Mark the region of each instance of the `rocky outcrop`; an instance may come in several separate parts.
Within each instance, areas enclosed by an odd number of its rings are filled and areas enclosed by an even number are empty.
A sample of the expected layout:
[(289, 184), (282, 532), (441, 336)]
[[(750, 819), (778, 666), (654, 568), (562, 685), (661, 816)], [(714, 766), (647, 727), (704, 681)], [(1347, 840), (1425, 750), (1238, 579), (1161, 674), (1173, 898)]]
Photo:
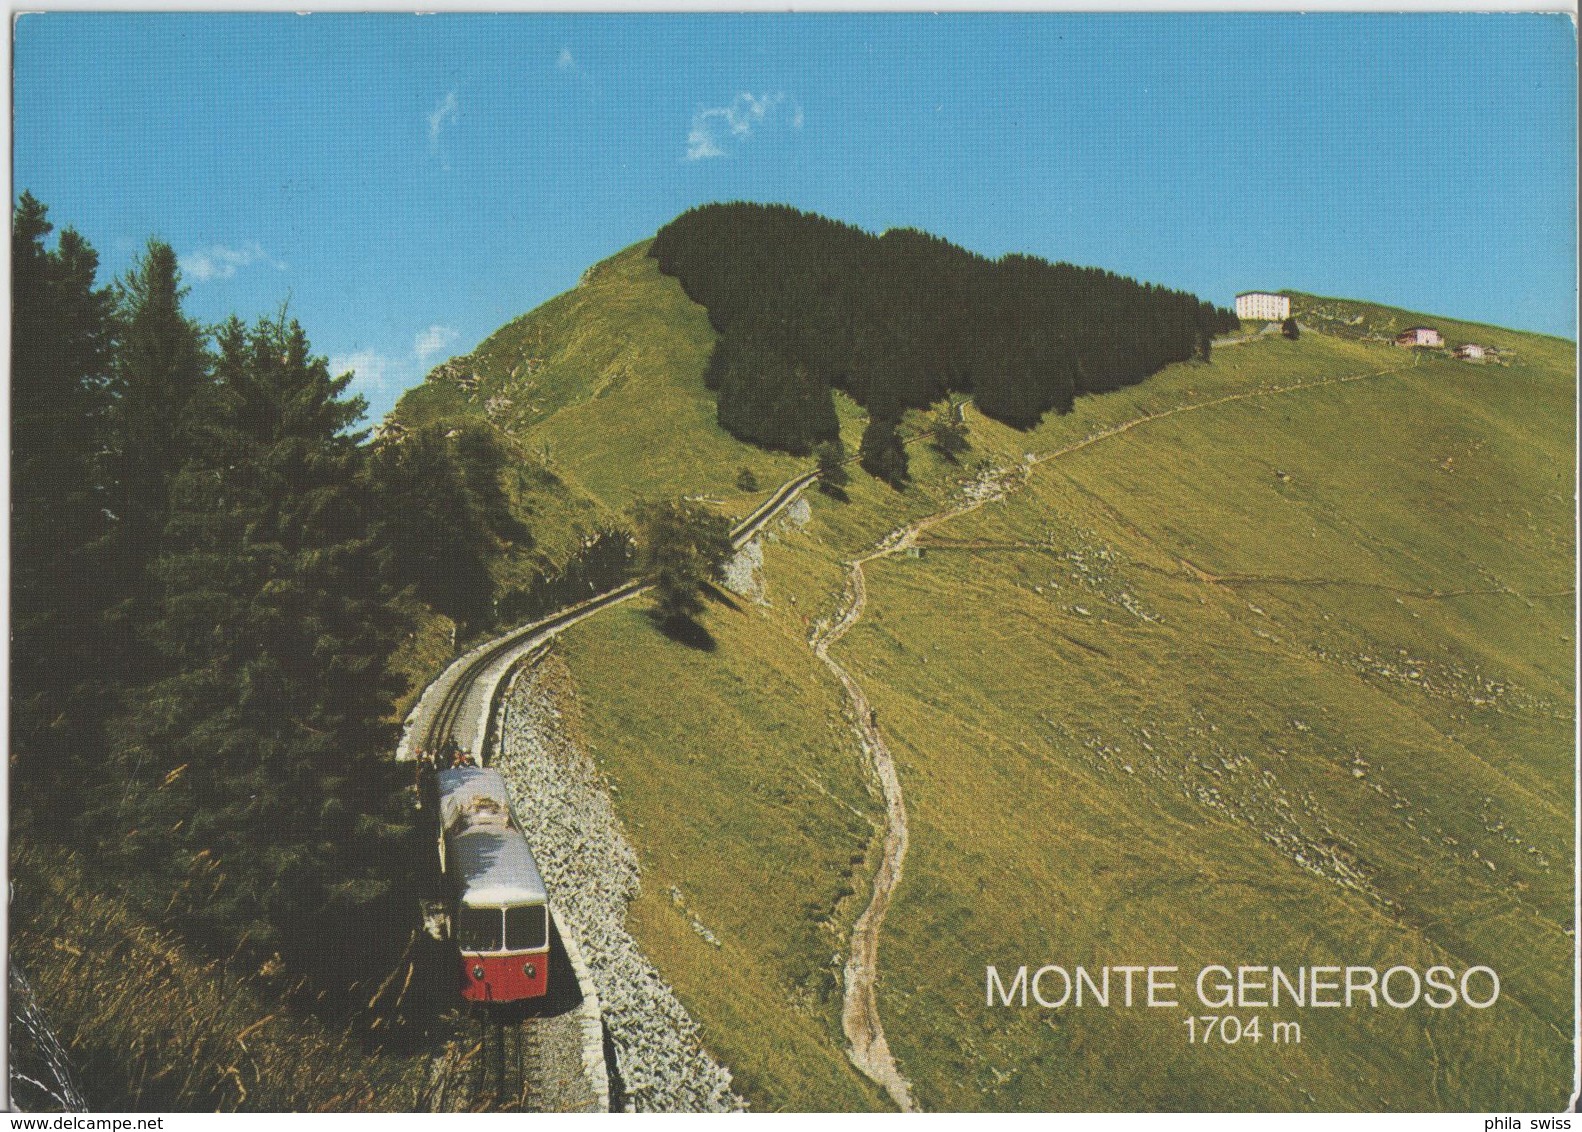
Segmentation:
[(431, 369), (424, 380), (429, 381), (450, 381), (469, 391), (476, 389), (480, 379), (474, 368), (474, 361), (471, 355), (459, 355), (448, 359)]

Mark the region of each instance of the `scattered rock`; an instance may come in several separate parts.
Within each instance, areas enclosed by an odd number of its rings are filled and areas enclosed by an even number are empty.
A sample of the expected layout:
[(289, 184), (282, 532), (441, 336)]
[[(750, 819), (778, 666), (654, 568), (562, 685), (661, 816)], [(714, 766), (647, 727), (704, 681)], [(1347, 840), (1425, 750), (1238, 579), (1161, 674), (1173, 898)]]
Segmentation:
[(767, 587), (763, 571), (764, 558), (762, 542), (758, 537), (747, 542), (725, 565), (723, 583), (727, 589), (760, 605), (767, 605)]

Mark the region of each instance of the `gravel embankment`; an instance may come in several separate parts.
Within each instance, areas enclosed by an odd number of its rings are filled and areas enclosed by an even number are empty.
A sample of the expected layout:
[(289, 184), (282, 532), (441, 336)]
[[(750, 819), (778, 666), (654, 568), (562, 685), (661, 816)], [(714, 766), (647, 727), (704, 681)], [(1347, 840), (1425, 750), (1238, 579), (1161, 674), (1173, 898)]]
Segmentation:
[(493, 762), (508, 782), (561, 925), (578, 940), (597, 989), (616, 1056), (619, 1089), (628, 1107), (652, 1112), (708, 1112), (746, 1109), (745, 1101), (732, 1091), (730, 1073), (704, 1050), (697, 1026), (624, 927), (627, 909), (642, 883), (636, 855), (625, 838), (601, 774), (578, 744), (561, 708), (570, 686), (562, 663), (552, 655), (515, 678), (503, 705), (500, 748)]
[(582, 1035), (580, 1012), (575, 1011), (536, 1020), (531, 1033), (526, 1061), (532, 1066), (529, 1079), (537, 1082), (537, 1093), (529, 1099), (528, 1108), (546, 1112), (600, 1112), (602, 1101), (593, 1094), (581, 1057)]

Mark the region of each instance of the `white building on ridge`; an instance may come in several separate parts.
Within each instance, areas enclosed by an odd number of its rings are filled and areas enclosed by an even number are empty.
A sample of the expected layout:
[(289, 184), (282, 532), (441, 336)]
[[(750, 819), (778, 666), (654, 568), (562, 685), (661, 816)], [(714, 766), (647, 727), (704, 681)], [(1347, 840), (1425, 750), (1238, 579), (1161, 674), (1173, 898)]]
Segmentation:
[(1409, 347), (1425, 347), (1438, 348), (1444, 345), (1443, 337), (1437, 329), (1428, 327), (1413, 327), (1404, 331), (1396, 337), (1395, 341), (1398, 346)]
[(1290, 301), (1287, 296), (1263, 292), (1248, 292), (1236, 295), (1235, 310), (1238, 318), (1248, 320), (1283, 320), (1290, 317)]

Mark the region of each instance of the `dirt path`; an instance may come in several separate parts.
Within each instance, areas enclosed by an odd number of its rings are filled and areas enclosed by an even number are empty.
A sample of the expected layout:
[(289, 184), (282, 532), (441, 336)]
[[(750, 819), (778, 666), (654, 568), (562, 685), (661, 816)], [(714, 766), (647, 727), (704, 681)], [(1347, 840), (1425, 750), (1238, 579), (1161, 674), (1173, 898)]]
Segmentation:
[(1107, 438), (1126, 432), (1138, 426), (1184, 413), (1196, 411), (1238, 401), (1276, 395), (1308, 389), (1367, 380), (1400, 372), (1406, 365), (1362, 373), (1279, 385), (1264, 386), (1200, 402), (1193, 402), (1162, 411), (1143, 415), (1109, 428), (1104, 429), (1082, 440), (1033, 458), (1029, 463), (1035, 465), (1075, 452)]
[(844, 613), (834, 625), (823, 629), (813, 642), (813, 651), (843, 683), (857, 723), (860, 741), (882, 790), (887, 812), (881, 861), (875, 876), (870, 902), (854, 924), (846, 967), (842, 1022), (849, 1044), (847, 1055), (861, 1072), (881, 1086), (902, 1112), (920, 1111), (911, 1094), (910, 1084), (900, 1074), (887, 1043), (877, 1005), (876, 991), (879, 933), (892, 894), (900, 879), (908, 842), (905, 803), (892, 759), (876, 726), (871, 706), (859, 684), (827, 652), (861, 616), (867, 602), (861, 561), (851, 563)]
[(1034, 456), (1018, 466), (990, 471), (966, 487), (963, 498), (949, 507), (887, 533), (870, 553), (851, 561), (840, 614), (832, 623), (819, 622), (810, 641), (812, 650), (843, 684), (857, 725), (860, 742), (882, 790), (886, 811), (882, 858), (874, 878), (870, 902), (854, 924), (846, 967), (842, 1023), (849, 1045), (847, 1052), (855, 1067), (883, 1088), (901, 1111), (921, 1111), (888, 1046), (876, 1000), (879, 936), (893, 894), (901, 879), (908, 842), (905, 800), (894, 762), (878, 728), (876, 716), (861, 686), (829, 652), (863, 616), (867, 600), (864, 565), (906, 551), (927, 530), (1001, 499), (1025, 485), (1032, 468), (1150, 422), (1237, 401), (1374, 378), (1397, 372), (1400, 366), (1377, 371), (1253, 389), (1133, 418), (1053, 451)]
[(904, 797), (893, 760), (878, 728), (875, 714), (861, 686), (828, 652), (860, 619), (866, 607), (864, 564), (905, 550), (928, 528), (1003, 496), (1023, 477), (993, 472), (968, 488), (968, 497), (952, 507), (890, 532), (870, 554), (851, 562), (840, 616), (832, 623), (820, 623), (811, 642), (814, 653), (835, 674), (845, 688), (863, 749), (882, 791), (886, 809), (882, 857), (874, 878), (870, 902), (855, 923), (846, 966), (842, 1024), (849, 1043), (847, 1054), (859, 1070), (882, 1087), (903, 1112), (921, 1111), (912, 1095), (910, 1083), (901, 1075), (888, 1046), (876, 1000), (879, 935), (893, 893), (901, 879), (908, 838)]

